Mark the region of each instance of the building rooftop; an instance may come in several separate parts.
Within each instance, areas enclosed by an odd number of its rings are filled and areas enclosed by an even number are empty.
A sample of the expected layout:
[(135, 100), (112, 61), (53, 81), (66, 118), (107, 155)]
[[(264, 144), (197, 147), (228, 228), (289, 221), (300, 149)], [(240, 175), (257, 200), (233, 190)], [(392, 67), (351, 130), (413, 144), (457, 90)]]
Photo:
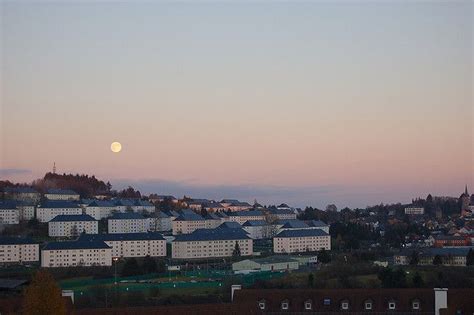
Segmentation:
[(16, 209), (17, 205), (17, 202), (13, 200), (0, 200), (0, 210), (4, 209), (7, 210)]
[(25, 244), (38, 244), (29, 238), (17, 237), (13, 237), (1, 236), (0, 239), (0, 245), (6, 245)]
[(47, 194), (67, 195), (79, 195), (79, 194), (72, 190), (68, 189), (48, 189), (47, 192)]
[(192, 212), (183, 212), (174, 220), (177, 221), (200, 221), (205, 219), (200, 215), (191, 211)]
[(34, 188), (28, 187), (6, 187), (5, 189), (4, 187), (4, 192), (11, 193), (39, 193)]
[(162, 234), (154, 232), (149, 232), (145, 233), (128, 233), (106, 234), (81, 234), (78, 240), (83, 241), (120, 241), (143, 240), (165, 240), (162, 235)]
[(50, 222), (65, 222), (84, 221), (98, 221), (91, 216), (86, 214), (82, 214), (80, 215), (59, 215), (53, 218)]
[(134, 206), (134, 202), (130, 200), (126, 199), (116, 199), (112, 201), (114, 202), (115, 206), (121, 206), (130, 207)]
[(276, 237), (280, 238), (285, 237), (302, 237), (323, 236), (329, 236), (329, 234), (320, 229), (293, 229), (291, 230), (285, 230), (279, 233)]
[(127, 212), (125, 213), (116, 213), (112, 215), (113, 216), (108, 219), (111, 220), (122, 220), (139, 219), (144, 219), (146, 218), (142, 215), (138, 213), (131, 212)]
[(249, 259), (250, 260), (257, 263), (262, 264), (280, 263), (291, 262), (296, 262), (298, 261), (290, 256), (276, 255), (278, 256), (271, 256), (263, 258)]
[(92, 202), (88, 203), (87, 207), (115, 207), (114, 203), (112, 201), (104, 200), (93, 200)]
[(231, 228), (229, 229), (217, 228), (215, 229), (198, 229), (193, 232), (189, 234), (185, 234), (177, 235), (173, 242), (194, 241), (219, 240), (229, 240), (246, 239), (250, 239), (245, 231), (241, 228), (237, 229)]
[(43, 208), (80, 208), (80, 206), (76, 203), (71, 201), (53, 200), (48, 200), (44, 202), (38, 207)]
[(230, 222), (225, 222), (219, 225), (217, 228), (234, 228), (239, 229), (243, 227), (237, 222), (233, 221), (228, 221)]
[(243, 227), (258, 226), (265, 226), (269, 224), (266, 221), (262, 220), (248, 220), (242, 225)]
[(105, 249), (112, 248), (105, 243), (106, 242), (100, 241), (85, 241), (77, 240), (75, 241), (50, 242), (44, 246), (43, 250), (56, 250), (79, 249)]
[(287, 228), (288, 229), (299, 229), (306, 228), (310, 227), (303, 221), (295, 219), (291, 220), (284, 220), (280, 221), (280, 224), (284, 224), (282, 226), (283, 229)]

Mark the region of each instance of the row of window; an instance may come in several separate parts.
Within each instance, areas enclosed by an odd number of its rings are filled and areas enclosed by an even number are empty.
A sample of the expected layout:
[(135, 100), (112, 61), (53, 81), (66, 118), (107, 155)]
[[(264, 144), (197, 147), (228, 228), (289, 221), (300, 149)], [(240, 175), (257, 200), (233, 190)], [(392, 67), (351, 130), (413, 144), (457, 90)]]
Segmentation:
[[(351, 306), (349, 300), (342, 300), (340, 303), (340, 310), (350, 310)], [(411, 303), (411, 310), (420, 310), (421, 306), (421, 303), (419, 299), (414, 299)], [(365, 310), (372, 310), (374, 307), (374, 302), (368, 298), (363, 304)], [(395, 300), (391, 300), (385, 305), (388, 310), (397, 310), (397, 303)], [(283, 310), (287, 310), (290, 308), (290, 304), (289, 300), (283, 300), (280, 304), (280, 308)], [(313, 304), (312, 300), (308, 300), (304, 302), (304, 306), (305, 310), (313, 310)], [(258, 306), (261, 310), (265, 310), (267, 306), (266, 300), (261, 300), (258, 302)], [(325, 298), (322, 304), (326, 306), (331, 305), (331, 299)]]

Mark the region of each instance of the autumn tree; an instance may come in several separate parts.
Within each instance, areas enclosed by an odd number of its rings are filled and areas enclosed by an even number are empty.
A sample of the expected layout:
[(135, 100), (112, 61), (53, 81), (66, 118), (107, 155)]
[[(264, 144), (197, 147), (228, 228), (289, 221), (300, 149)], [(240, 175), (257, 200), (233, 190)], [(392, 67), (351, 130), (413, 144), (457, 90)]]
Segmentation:
[(35, 274), (29, 286), (24, 290), (23, 314), (28, 315), (32, 315), (55, 314), (59, 315), (66, 314), (66, 305), (62, 297), (61, 290), (50, 273), (43, 269)]

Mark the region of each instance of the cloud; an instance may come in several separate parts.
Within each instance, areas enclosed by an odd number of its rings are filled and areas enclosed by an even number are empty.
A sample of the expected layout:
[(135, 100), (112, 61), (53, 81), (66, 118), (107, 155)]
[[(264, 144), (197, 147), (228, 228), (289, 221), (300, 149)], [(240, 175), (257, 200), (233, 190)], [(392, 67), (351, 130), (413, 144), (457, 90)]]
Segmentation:
[(32, 171), (28, 169), (7, 168), (6, 168), (0, 168), (0, 176), (6, 176), (19, 175), (28, 174), (32, 173)]

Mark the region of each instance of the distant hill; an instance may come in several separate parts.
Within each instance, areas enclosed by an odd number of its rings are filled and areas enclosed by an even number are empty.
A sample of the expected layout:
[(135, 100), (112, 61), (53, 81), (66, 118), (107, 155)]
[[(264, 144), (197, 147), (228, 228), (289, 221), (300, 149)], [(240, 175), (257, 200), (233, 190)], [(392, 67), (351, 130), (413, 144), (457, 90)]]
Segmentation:
[(94, 175), (90, 176), (86, 174), (58, 174), (47, 172), (43, 178), (33, 181), (32, 186), (43, 193), (52, 188), (63, 189), (71, 189), (80, 194), (82, 198), (87, 198), (96, 195), (110, 195), (112, 186), (109, 182), (105, 183), (105, 182), (97, 179)]

